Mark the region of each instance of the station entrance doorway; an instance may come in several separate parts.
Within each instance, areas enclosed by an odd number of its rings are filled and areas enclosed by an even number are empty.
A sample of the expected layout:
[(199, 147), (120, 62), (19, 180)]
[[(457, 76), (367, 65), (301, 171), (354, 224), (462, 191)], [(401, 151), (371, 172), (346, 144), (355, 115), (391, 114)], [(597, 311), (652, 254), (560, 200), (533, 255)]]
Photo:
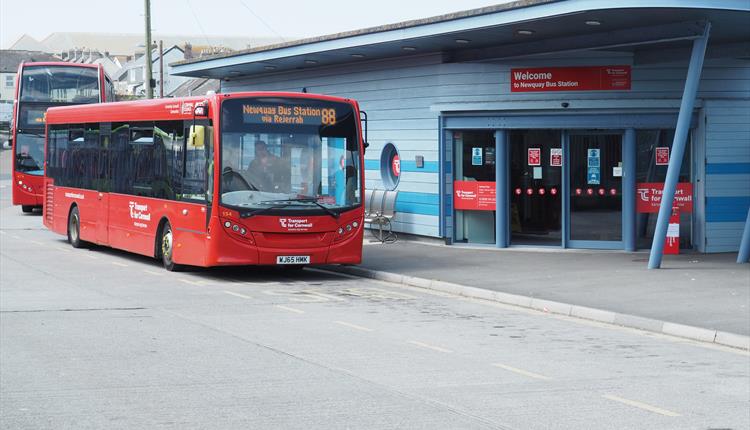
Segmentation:
[[(509, 245), (546, 246), (584, 248), (621, 248), (623, 243), (622, 226), (623, 211), (622, 182), (624, 168), (623, 159), (622, 133), (618, 131), (539, 129), (516, 129), (507, 131), (507, 166), (497, 166), (497, 151), (503, 151), (493, 131), (453, 131), (454, 177), (454, 233), (453, 242), (472, 244), (496, 244), (497, 229), (507, 228)], [(507, 225), (498, 225), (496, 178), (507, 175), (506, 191), (508, 212)]]

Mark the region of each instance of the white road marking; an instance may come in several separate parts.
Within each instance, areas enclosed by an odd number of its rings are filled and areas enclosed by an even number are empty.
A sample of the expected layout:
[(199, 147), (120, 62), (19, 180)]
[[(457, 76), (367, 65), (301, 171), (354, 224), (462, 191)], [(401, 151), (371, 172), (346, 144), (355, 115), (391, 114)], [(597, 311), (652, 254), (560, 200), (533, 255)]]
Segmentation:
[(45, 244), (41, 242), (33, 240), (30, 241), (30, 242), (37, 245), (41, 246), (45, 246)]
[(163, 276), (163, 273), (155, 272), (156, 271), (146, 270), (144, 268), (143, 272), (156, 276)]
[(22, 238), (16, 235), (12, 235), (11, 237), (15, 239), (19, 240)]
[(300, 314), (304, 314), (305, 312), (301, 310), (294, 308), (281, 305), (275, 305), (275, 307), (283, 310), (291, 312)]
[(543, 375), (531, 372), (521, 369), (502, 364), (503, 363), (494, 363), (491, 365), (515, 373), (529, 377), (542, 380), (548, 380), (552, 378)]
[(117, 262), (110, 262), (111, 264), (122, 267), (130, 267), (126, 264)]
[(407, 342), (407, 343), (436, 351), (446, 353), (452, 353), (453, 351), (451, 350), (436, 346), (427, 344), (422, 342), (411, 340)]
[(70, 248), (60, 247), (56, 247), (58, 250), (66, 252), (72, 252)]
[(350, 323), (342, 321), (334, 321), (334, 323), (354, 329), (367, 332), (371, 332), (375, 330), (369, 328)]
[(186, 283), (192, 285), (200, 286), (201, 284), (198, 282), (187, 279), (181, 278), (178, 280), (184, 283)]
[(222, 291), (227, 294), (245, 299), (254, 299), (250, 296), (246, 295), (229, 291)]
[(80, 255), (82, 255), (90, 259), (96, 260), (100, 259), (97, 256), (89, 254), (90, 253), (84, 253)]
[(677, 417), (681, 416), (680, 414), (675, 412), (664, 409), (644, 403), (628, 399), (613, 395), (606, 394), (601, 397), (631, 406), (651, 412), (666, 416), (673, 417)]

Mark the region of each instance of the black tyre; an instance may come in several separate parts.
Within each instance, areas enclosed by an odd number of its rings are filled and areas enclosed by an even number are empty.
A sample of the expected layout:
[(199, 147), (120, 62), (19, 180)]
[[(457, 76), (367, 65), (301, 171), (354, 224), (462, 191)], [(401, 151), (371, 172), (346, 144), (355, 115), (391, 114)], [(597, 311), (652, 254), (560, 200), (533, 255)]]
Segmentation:
[(173, 256), (173, 232), (170, 223), (166, 222), (162, 229), (160, 244), (160, 251), (163, 264), (166, 270), (171, 271), (181, 271), (184, 267), (173, 262)]
[(28, 205), (22, 205), (22, 207), (21, 208), (23, 213), (32, 213), (34, 208), (34, 206)]
[(77, 206), (74, 206), (69, 215), (67, 232), (68, 238), (68, 242), (75, 248), (80, 248), (84, 246), (84, 242), (80, 238), (80, 215)]

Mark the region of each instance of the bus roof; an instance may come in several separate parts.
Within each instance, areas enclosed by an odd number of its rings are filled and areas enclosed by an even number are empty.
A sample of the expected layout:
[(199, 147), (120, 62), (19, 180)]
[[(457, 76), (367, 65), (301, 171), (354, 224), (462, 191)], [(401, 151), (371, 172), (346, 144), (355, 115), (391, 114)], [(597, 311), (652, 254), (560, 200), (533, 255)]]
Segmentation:
[(21, 63), (21, 67), (45, 66), (50, 67), (50, 66), (59, 67), (70, 67), (93, 68), (97, 68), (100, 66), (97, 64), (73, 63), (60, 61), (58, 62), (25, 62)]
[(210, 109), (216, 109), (222, 100), (231, 98), (254, 97), (304, 98), (346, 103), (355, 103), (350, 99), (317, 94), (284, 92), (241, 92), (237, 93), (217, 94), (179, 98), (150, 99), (133, 101), (100, 103), (48, 108), (46, 120), (47, 124), (85, 123), (98, 122), (174, 120), (187, 119), (193, 119), (193, 109), (196, 103), (208, 101)]

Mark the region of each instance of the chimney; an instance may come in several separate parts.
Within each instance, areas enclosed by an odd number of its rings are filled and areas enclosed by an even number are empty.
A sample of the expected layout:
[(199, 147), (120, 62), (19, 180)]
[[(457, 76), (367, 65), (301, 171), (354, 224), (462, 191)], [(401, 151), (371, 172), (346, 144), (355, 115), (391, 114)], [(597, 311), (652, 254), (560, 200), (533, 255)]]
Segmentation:
[(189, 60), (187, 59), (192, 59), (193, 57), (192, 45), (189, 43), (185, 43), (184, 48), (184, 59)]

